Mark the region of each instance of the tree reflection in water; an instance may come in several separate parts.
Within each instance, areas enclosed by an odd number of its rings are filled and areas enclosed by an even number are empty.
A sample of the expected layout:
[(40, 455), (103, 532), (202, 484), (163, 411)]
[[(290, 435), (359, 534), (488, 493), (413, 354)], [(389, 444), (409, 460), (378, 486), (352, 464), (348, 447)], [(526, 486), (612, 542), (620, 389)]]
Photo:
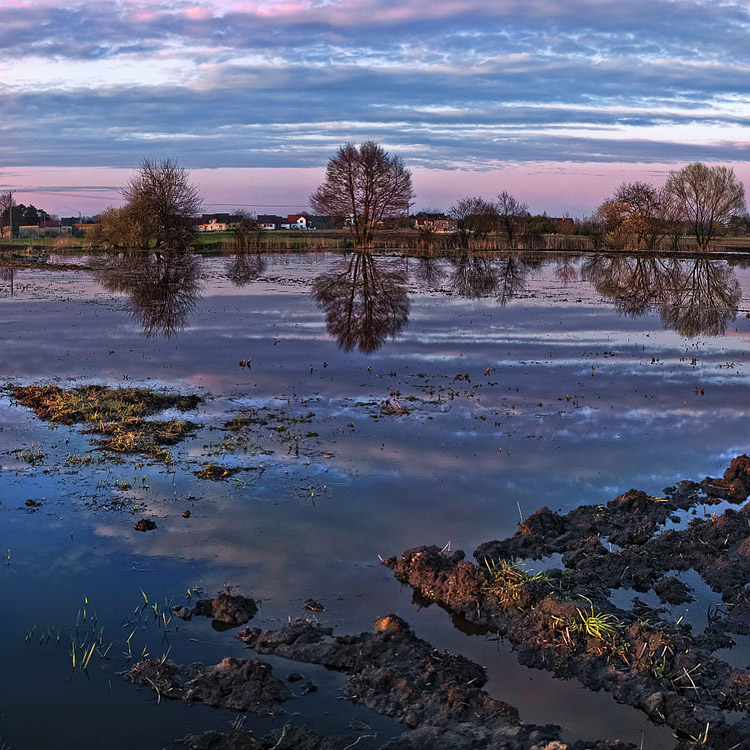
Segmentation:
[(125, 293), (129, 297), (128, 308), (131, 315), (139, 324), (146, 337), (170, 336), (186, 327), (188, 318), (198, 302), (201, 267), (199, 257), (188, 254), (155, 254), (123, 255), (103, 259), (99, 262), (95, 275), (104, 288), (110, 291)]
[(556, 265), (555, 272), (556, 278), (565, 285), (572, 283), (578, 280), (579, 274), (576, 262), (581, 256), (569, 254), (563, 254), (555, 258)]
[(530, 270), (537, 261), (533, 259), (525, 259), (517, 253), (491, 257), (463, 252), (451, 260), (453, 269), (449, 279), (449, 286), (455, 294), (468, 298), (496, 296), (502, 306), (526, 289)]
[(453, 268), (449, 280), (449, 286), (453, 293), (466, 298), (478, 298), (495, 295), (498, 285), (498, 270), (491, 260), (483, 256), (478, 256), (468, 252), (462, 252), (456, 257), (451, 260)]
[(394, 337), (408, 322), (409, 306), (406, 269), (401, 261), (374, 257), (369, 251), (354, 252), (350, 257), (337, 264), (332, 270), (319, 276), (313, 281), (312, 295), (317, 304), (325, 313), (328, 333), (338, 340), (339, 347), (347, 351), (357, 348), (364, 353), (373, 353), (381, 347), (387, 337)]
[(517, 254), (506, 257), (499, 262), (498, 279), (498, 288), (497, 293), (500, 304), (504, 306), (509, 301), (526, 290), (529, 276), (531, 269), (539, 265), (538, 260), (533, 258), (525, 260)]
[(437, 289), (443, 281), (444, 272), (441, 263), (438, 259), (431, 257), (418, 257), (415, 272), (415, 277), (418, 283), (428, 289)]
[(663, 305), (660, 311), (664, 325), (672, 328), (682, 335), (692, 337), (701, 334), (715, 336), (723, 335), (729, 322), (734, 321), (741, 296), (741, 287), (733, 272), (726, 263), (713, 261), (706, 259), (697, 259), (688, 267), (683, 270), (678, 296), (675, 300)]
[(583, 279), (589, 281), (600, 294), (614, 301), (616, 309), (626, 315), (639, 316), (651, 309), (658, 309), (664, 326), (684, 336), (693, 337), (701, 334), (714, 336), (723, 335), (729, 322), (735, 319), (741, 295), (741, 287), (732, 270), (725, 262), (702, 258), (687, 260), (634, 256), (604, 256), (598, 255), (585, 259), (581, 274)]
[(10, 297), (14, 296), (14, 268), (10, 267), (0, 267), (0, 280), (10, 283), (9, 284)]
[(228, 262), (226, 270), (226, 275), (235, 286), (241, 287), (258, 278), (264, 271), (266, 267), (266, 259), (261, 255), (256, 253), (238, 252)]

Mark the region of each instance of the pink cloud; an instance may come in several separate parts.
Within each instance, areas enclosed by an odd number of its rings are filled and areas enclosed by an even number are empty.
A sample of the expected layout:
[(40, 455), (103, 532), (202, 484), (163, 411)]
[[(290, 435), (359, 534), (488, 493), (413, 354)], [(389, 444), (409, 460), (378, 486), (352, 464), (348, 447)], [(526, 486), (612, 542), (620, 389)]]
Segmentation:
[(213, 11), (211, 8), (204, 6), (196, 6), (182, 10), (182, 14), (186, 17), (192, 20), (204, 20), (213, 16)]

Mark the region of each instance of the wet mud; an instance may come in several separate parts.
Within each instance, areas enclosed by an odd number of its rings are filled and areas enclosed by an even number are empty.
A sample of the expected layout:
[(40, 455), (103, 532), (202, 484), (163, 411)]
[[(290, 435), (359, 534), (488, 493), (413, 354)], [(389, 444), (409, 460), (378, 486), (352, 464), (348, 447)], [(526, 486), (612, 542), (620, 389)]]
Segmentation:
[[(377, 619), (372, 633), (334, 637), (332, 630), (309, 620), (298, 621), (278, 630), (244, 629), (238, 636), (260, 655), (276, 655), (296, 661), (316, 664), (348, 675), (344, 697), (376, 712), (394, 718), (410, 729), (382, 745), (382, 750), (477, 750), (494, 748), (512, 750), (634, 750), (634, 745), (618, 742), (561, 742), (561, 729), (553, 725), (540, 726), (522, 723), (515, 707), (490, 697), (483, 688), (486, 681), (485, 669), (464, 657), (442, 652), (416, 636), (405, 621), (392, 614)], [(227, 658), (213, 668), (193, 665), (183, 668), (169, 662), (141, 661), (125, 676), (133, 683), (151, 687), (160, 697), (200, 702), (237, 711), (276, 713), (280, 704), (292, 697), (289, 689), (272, 675), (270, 667), (259, 659), (239, 660)], [(352, 743), (352, 738), (329, 738), (297, 728), (283, 730), (272, 745), (237, 727), (227, 734), (212, 732), (183, 739), (180, 746), (194, 748), (265, 748), (269, 747), (342, 748)], [(286, 732), (291, 730), (297, 744), (290, 744)]]
[(273, 717), (278, 713), (278, 706), (291, 698), (291, 692), (282, 681), (273, 676), (271, 666), (257, 659), (239, 660), (228, 657), (212, 667), (198, 664), (180, 666), (168, 661), (143, 660), (134, 665), (132, 669), (124, 675), (127, 680), (137, 685), (148, 686), (161, 698), (203, 703), (209, 706)]
[(174, 615), (186, 621), (191, 620), (193, 616), (212, 617), (212, 626), (217, 630), (226, 630), (244, 625), (256, 615), (258, 608), (254, 600), (240, 595), (232, 595), (225, 592), (212, 599), (200, 599), (192, 609), (180, 606), (173, 607), (172, 611)]
[[(521, 663), (577, 679), (589, 689), (608, 691), (619, 701), (643, 710), (654, 722), (672, 726), (682, 746), (726, 748), (750, 747), (750, 673), (711, 656), (714, 651), (733, 645), (730, 633), (750, 633), (750, 598), (745, 587), (750, 578), (750, 457), (735, 457), (721, 479), (708, 477), (699, 483), (684, 481), (665, 490), (665, 497), (654, 497), (632, 489), (603, 505), (581, 506), (562, 516), (544, 507), (525, 520), (511, 538), (483, 543), (474, 553), (475, 563), (464, 559), (464, 552), (446, 552), (435, 547), (419, 547), (384, 561), (400, 581), (411, 586), (420, 603), (437, 602), (459, 620), (501, 635), (513, 644)], [(619, 609), (610, 602), (612, 591), (625, 588), (645, 593), (653, 590), (664, 603), (684, 603), (694, 598), (688, 586), (674, 574), (692, 569), (721, 597), (725, 606), (707, 613), (707, 627), (696, 634), (689, 624), (666, 617), (663, 611), (636, 600), (630, 610)], [(682, 528), (660, 528), (699, 504), (717, 504), (723, 500), (739, 505), (705, 518), (694, 518)], [(560, 554), (563, 566), (531, 575), (517, 561), (544, 558)]]

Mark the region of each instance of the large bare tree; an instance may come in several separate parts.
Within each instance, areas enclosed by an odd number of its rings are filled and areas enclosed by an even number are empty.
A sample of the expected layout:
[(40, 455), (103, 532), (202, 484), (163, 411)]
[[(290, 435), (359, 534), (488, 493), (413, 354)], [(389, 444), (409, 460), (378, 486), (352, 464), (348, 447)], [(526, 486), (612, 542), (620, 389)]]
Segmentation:
[(528, 214), (528, 205), (519, 201), (506, 190), (499, 194), (496, 204), (500, 231), (505, 234), (507, 244), (509, 249), (513, 249), (514, 240), (520, 234), (525, 218)]
[(412, 186), (411, 173), (397, 156), (390, 157), (382, 147), (373, 141), (366, 141), (358, 149), (352, 142), (341, 146), (334, 157), (329, 160), (324, 181), (310, 197), (310, 204), (315, 212), (326, 215), (344, 217), (348, 220), (356, 247), (368, 247), (372, 245), (375, 231), (384, 218), (408, 214), (409, 207), (415, 196)]
[(693, 163), (670, 173), (665, 188), (680, 218), (689, 224), (697, 242), (699, 250), (707, 250), (716, 233), (718, 223), (726, 221), (745, 210), (745, 194), (743, 184), (736, 176), (732, 168), (721, 166), (707, 166), (701, 163)]
[(122, 194), (127, 201), (126, 212), (155, 243), (156, 248), (173, 251), (187, 249), (193, 237), (194, 229), (192, 218), (200, 212), (202, 203), (198, 188), (190, 183), (188, 172), (172, 159), (157, 161), (143, 158), (136, 173), (122, 190)]

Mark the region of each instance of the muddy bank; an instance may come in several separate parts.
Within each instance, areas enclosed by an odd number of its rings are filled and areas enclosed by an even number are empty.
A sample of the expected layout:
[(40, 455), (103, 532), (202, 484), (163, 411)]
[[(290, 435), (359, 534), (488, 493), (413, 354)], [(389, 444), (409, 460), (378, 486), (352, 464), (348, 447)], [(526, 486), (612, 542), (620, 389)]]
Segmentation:
[[(561, 742), (559, 726), (523, 724), (515, 708), (488, 695), (483, 688), (486, 681), (485, 669), (468, 659), (442, 652), (415, 636), (408, 624), (393, 614), (376, 619), (374, 631), (354, 636), (333, 637), (332, 630), (310, 621), (298, 621), (278, 630), (244, 629), (238, 636), (260, 655), (274, 655), (300, 662), (316, 664), (348, 675), (344, 696), (378, 713), (397, 719), (411, 730), (381, 745), (383, 750), (474, 750), (502, 748), (506, 750), (635, 750), (633, 745), (617, 742)], [(270, 666), (258, 659), (239, 660), (227, 658), (215, 666), (179, 666), (169, 662), (141, 661), (125, 675), (130, 682), (152, 688), (159, 697), (205, 703), (211, 706), (278, 716), (279, 706), (293, 697), (290, 689), (273, 675)], [(180, 746), (201, 749), (292, 747), (326, 750), (345, 747), (358, 739), (354, 737), (326, 737), (298, 728), (260, 740), (237, 726), (230, 733), (209, 732), (183, 739)], [(302, 689), (295, 700), (304, 700), (309, 691)], [(293, 735), (297, 744), (288, 744)]]
[[(593, 690), (608, 690), (617, 700), (642, 710), (655, 722), (671, 725), (684, 746), (699, 741), (707, 748), (750, 747), (750, 719), (746, 715), (750, 704), (750, 673), (711, 656), (713, 651), (733, 645), (729, 632), (750, 632), (750, 598), (744, 589), (750, 578), (750, 503), (704, 519), (696, 517), (682, 528), (661, 529), (668, 520), (677, 523), (695, 504), (745, 503), (750, 487), (750, 458), (741, 456), (733, 460), (723, 478), (680, 483), (658, 498), (632, 489), (604, 505), (580, 507), (562, 516), (544, 507), (528, 518), (511, 538), (484, 543), (474, 552), (475, 562), (465, 561), (463, 552), (444, 553), (436, 547), (419, 547), (384, 562), (403, 583), (410, 585), (421, 603), (437, 602), (460, 620), (502, 635), (513, 644), (522, 663), (576, 679)], [(693, 592), (674, 572), (694, 569), (725, 602), (726, 613), (713, 613), (704, 632), (696, 635), (688, 624), (662, 617), (662, 612), (637, 601), (630, 611), (617, 608), (610, 600), (612, 590), (624, 588), (644, 593), (653, 590), (664, 602), (690, 602)], [(560, 554), (563, 567), (532, 575), (516, 563), (520, 559), (539, 559)]]
[(202, 703), (214, 707), (269, 716), (278, 714), (277, 706), (292, 698), (292, 693), (282, 681), (273, 676), (271, 666), (257, 659), (239, 660), (227, 657), (215, 666), (205, 666), (201, 664), (179, 665), (167, 661), (143, 660), (134, 665), (130, 671), (125, 673), (125, 678), (132, 683), (152, 688), (159, 698)]
[[(333, 637), (331, 630), (308, 621), (298, 622), (277, 631), (246, 629), (238, 635), (259, 654), (272, 654), (298, 661), (318, 664), (349, 675), (344, 693), (351, 700), (404, 723), (413, 730), (383, 745), (390, 750), (424, 749), (498, 748), (540, 750), (559, 740), (561, 730), (553, 725), (539, 726), (522, 723), (515, 708), (488, 695), (483, 689), (486, 679), (484, 668), (465, 658), (438, 651), (430, 644), (416, 637), (407, 623), (394, 615), (376, 619), (374, 632), (351, 636)], [(627, 744), (595, 742), (560, 746), (574, 748), (629, 748)]]
[(178, 741), (175, 746), (175, 750), (179, 748), (190, 750), (339, 750), (356, 741), (356, 738), (343, 738), (335, 742), (329, 741), (320, 734), (304, 728), (289, 725), (278, 731), (259, 738), (241, 727), (234, 728), (228, 732), (209, 731), (198, 735), (190, 735)]

